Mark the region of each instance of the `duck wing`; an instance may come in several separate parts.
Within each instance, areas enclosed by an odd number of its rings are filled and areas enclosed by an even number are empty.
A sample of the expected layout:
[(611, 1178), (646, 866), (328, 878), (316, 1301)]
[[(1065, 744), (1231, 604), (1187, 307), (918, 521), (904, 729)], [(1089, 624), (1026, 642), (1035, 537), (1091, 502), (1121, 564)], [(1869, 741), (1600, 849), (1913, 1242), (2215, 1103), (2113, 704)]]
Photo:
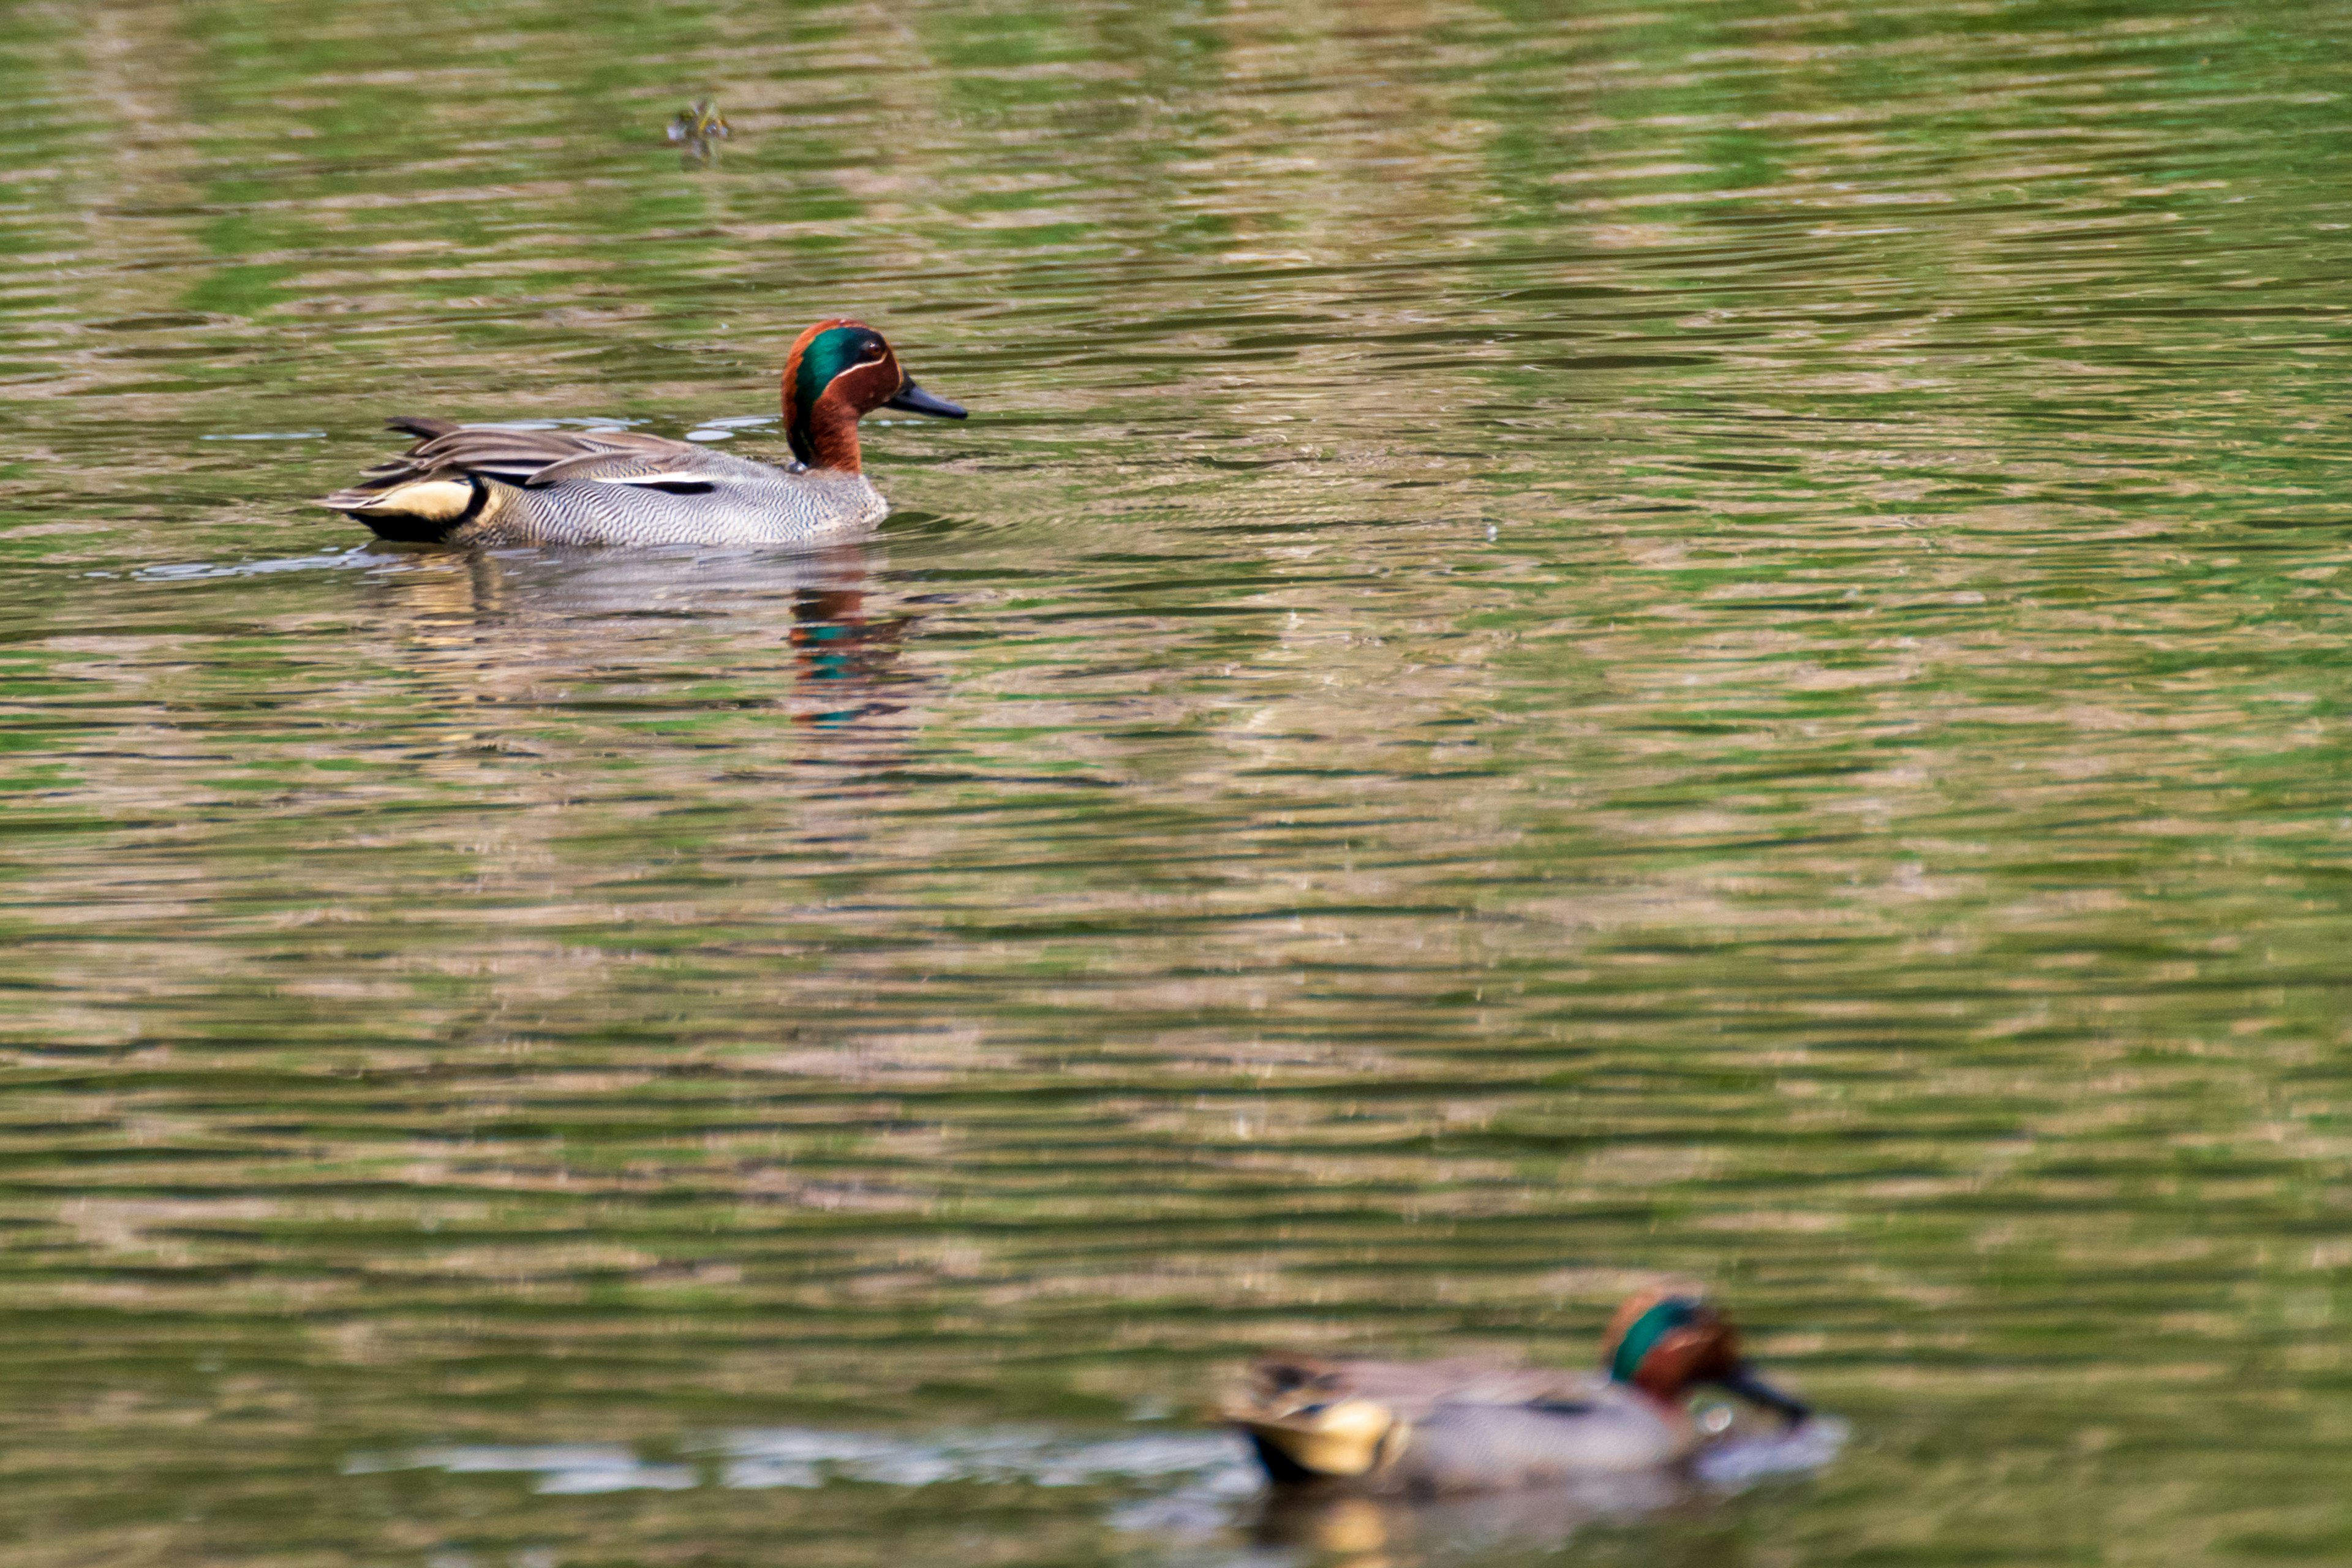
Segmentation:
[(529, 490), (545, 490), (562, 484), (607, 485), (696, 496), (730, 485), (770, 491), (783, 471), (698, 445), (626, 430), (543, 430), (459, 426), (449, 420), (399, 416), (386, 424), (420, 438), (407, 451), (366, 469), (358, 483), (326, 497), (320, 504), (361, 518), (385, 538), (440, 539), (476, 517), (485, 506), (489, 480)]
[(525, 488), (542, 488), (574, 478), (652, 485), (708, 481), (740, 468), (741, 462), (698, 445), (626, 430), (543, 430), (459, 426), (447, 420), (401, 416), (386, 422), (389, 426), (421, 437), (406, 452), (369, 468), (359, 482), (326, 499), (329, 507), (373, 509), (391, 492), (418, 483), (463, 483), (475, 475)]
[(1589, 1372), (1503, 1366), (1465, 1359), (1415, 1362), (1270, 1356), (1254, 1364), (1246, 1391), (1234, 1406), (1271, 1413), (1350, 1398), (1368, 1399), (1408, 1421), (1422, 1420), (1441, 1405), (1525, 1406), (1578, 1410), (1598, 1395), (1602, 1380)]
[(1427, 1363), (1357, 1363), (1351, 1379), (1366, 1396), (1381, 1399), (1403, 1413), (1427, 1410), (1442, 1405), (1507, 1405), (1511, 1406), (1575, 1405), (1591, 1398), (1598, 1380), (1589, 1373), (1554, 1369), (1506, 1366), (1459, 1359)]

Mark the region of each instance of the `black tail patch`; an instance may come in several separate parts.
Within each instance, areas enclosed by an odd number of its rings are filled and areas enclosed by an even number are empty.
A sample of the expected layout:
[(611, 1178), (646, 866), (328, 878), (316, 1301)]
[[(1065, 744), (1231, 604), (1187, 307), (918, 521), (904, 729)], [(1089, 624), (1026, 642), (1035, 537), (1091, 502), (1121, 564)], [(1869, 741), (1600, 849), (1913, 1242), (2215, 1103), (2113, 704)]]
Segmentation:
[(394, 416), (385, 421), (386, 428), (413, 435), (425, 439), (430, 439), (454, 432), (462, 427), (457, 422), (424, 416)]
[(348, 513), (364, 522), (377, 537), (394, 542), (429, 543), (442, 542), (478, 516), (488, 498), (488, 489), (480, 476), (469, 474), (463, 476), (473, 491), (465, 510), (452, 519), (436, 520), (405, 514), (358, 511)]

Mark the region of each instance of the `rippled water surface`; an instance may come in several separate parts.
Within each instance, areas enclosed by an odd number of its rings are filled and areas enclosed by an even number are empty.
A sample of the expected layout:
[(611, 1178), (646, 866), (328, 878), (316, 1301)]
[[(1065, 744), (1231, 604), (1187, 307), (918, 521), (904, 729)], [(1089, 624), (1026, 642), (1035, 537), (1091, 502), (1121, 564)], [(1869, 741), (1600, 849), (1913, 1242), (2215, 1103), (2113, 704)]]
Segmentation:
[[(9, 1564), (1404, 1564), (1437, 1561), (1814, 1564), (2325, 1563), (2352, 1557), (2352, 956), (2351, 14), (2343, 5), (1261, 4), (22, 3), (0, 12), (0, 829), (2, 1542)], [(1268, 1514), (1206, 1405), (1247, 1350), (1297, 1343), (1583, 1362), (1617, 1294), (1654, 1269), (1712, 1280), (1776, 1372), (1851, 1426), (1842, 1454), (1647, 1513)], [(815, 554), (467, 556), (383, 549), (310, 501), (392, 447), (385, 415), (633, 423), (774, 454), (774, 367), (801, 325), (834, 312), (868, 317), (971, 423), (870, 425), (868, 464), (898, 509), (877, 538)], [(735, 133), (698, 163), (662, 136), (688, 98), (716, 95)]]

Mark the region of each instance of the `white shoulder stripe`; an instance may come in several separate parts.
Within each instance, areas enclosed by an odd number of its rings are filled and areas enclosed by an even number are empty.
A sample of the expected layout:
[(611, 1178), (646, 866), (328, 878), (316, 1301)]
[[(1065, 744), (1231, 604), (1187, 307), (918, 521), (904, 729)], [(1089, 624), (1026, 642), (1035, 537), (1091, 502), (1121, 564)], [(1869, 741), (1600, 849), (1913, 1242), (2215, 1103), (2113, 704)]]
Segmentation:
[(627, 486), (651, 486), (666, 484), (706, 484), (713, 482), (714, 476), (708, 473), (687, 470), (677, 470), (654, 473), (639, 473), (624, 476), (596, 475), (583, 476), (591, 482)]

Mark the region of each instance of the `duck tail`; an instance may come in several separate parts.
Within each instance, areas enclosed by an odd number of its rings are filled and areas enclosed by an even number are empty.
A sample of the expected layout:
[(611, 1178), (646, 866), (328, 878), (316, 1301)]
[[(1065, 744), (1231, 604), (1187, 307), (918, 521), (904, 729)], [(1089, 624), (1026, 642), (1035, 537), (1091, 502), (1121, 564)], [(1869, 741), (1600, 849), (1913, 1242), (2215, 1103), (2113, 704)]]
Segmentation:
[(1256, 1363), (1246, 1385), (1226, 1400), (1219, 1414), (1246, 1435), (1270, 1479), (1280, 1485), (1362, 1477), (1392, 1456), (1402, 1438), (1403, 1424), (1384, 1404), (1347, 1394), (1333, 1364), (1310, 1359), (1276, 1357)]
[(457, 422), (425, 416), (403, 416), (389, 417), (385, 422), (385, 428), (416, 436), (425, 440), (454, 433), (462, 427)]
[(1293, 1456), (1287, 1435), (1243, 1423), (1235, 1423), (1249, 1442), (1254, 1455), (1269, 1481), (1278, 1487), (1300, 1487), (1327, 1479), (1320, 1472), (1308, 1467)]
[(317, 503), (360, 520), (380, 538), (408, 542), (439, 542), (479, 516), (489, 497), (489, 484), (480, 476), (454, 469), (441, 469), (421, 475), (407, 470), (336, 491)]

